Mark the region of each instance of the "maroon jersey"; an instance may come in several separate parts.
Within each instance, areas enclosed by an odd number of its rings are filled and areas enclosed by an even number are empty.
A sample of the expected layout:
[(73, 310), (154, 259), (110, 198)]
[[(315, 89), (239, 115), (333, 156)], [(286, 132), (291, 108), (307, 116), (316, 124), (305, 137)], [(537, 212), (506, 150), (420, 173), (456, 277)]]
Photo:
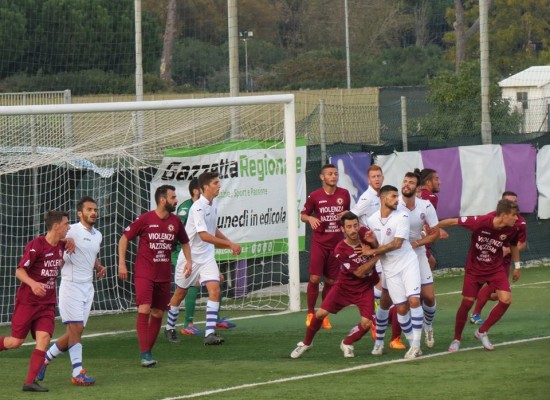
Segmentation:
[(327, 248), (334, 248), (342, 239), (343, 235), (340, 228), (340, 223), (339, 214), (349, 209), (351, 204), (349, 192), (345, 189), (337, 187), (334, 194), (328, 194), (321, 188), (314, 191), (308, 196), (301, 214), (310, 216), (312, 214), (322, 222), (317, 229), (313, 230), (312, 240)]
[(176, 242), (184, 243), (188, 243), (189, 240), (182, 223), (178, 216), (171, 214), (165, 219), (160, 219), (155, 211), (150, 211), (139, 216), (125, 231), (124, 234), (129, 241), (139, 236), (139, 242), (135, 264), (134, 276), (149, 279), (156, 282), (171, 282), (171, 254)]
[(24, 268), (31, 279), (43, 284), (47, 294), (43, 297), (36, 296), (32, 291), (31, 287), (22, 282), (17, 291), (16, 298), (17, 303), (30, 305), (47, 304), (56, 304), (56, 298), (57, 279), (59, 271), (63, 264), (63, 255), (65, 246), (65, 242), (59, 241), (57, 245), (53, 246), (48, 243), (44, 236), (39, 236), (28, 243), (25, 248), (24, 253), (18, 265), (18, 268)]
[[(527, 240), (527, 228), (525, 219), (520, 215), (518, 213), (518, 218), (515, 224), (516, 229), (517, 228), (518, 232), (518, 236), (517, 240), (519, 244), (519, 242), (525, 243)], [(504, 258), (504, 266), (508, 268), (511, 264), (511, 255), (509, 252)], [(496, 211), (492, 211), (489, 215), (496, 216)]]
[(360, 278), (353, 274), (359, 267), (367, 262), (371, 258), (357, 253), (361, 251), (361, 243), (354, 247), (345, 242), (345, 240), (341, 240), (336, 247), (334, 251), (334, 255), (341, 263), (340, 271), (337, 279), (336, 286), (340, 286), (347, 294), (354, 295), (359, 295), (372, 288), (378, 283), (379, 279), (374, 266), (365, 277)]
[(458, 219), (458, 224), (472, 231), (471, 243), (466, 264), (466, 271), (474, 275), (491, 275), (502, 270), (504, 261), (503, 247), (508, 247), (511, 245), (517, 245), (518, 239), (518, 230), (515, 226), (498, 229), (494, 228), (493, 221), (495, 214), (491, 213), (486, 215), (474, 217), (462, 217)]
[(431, 202), (435, 209), (437, 209), (438, 200), (438, 196), (430, 191), (426, 189), (422, 189), (421, 194), (421, 198), (425, 200), (427, 200)]

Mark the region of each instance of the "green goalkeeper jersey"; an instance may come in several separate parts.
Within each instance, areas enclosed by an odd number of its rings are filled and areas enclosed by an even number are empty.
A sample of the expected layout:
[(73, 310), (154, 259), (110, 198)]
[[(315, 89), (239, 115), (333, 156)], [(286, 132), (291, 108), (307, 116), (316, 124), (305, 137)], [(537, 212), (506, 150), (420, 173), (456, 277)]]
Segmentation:
[[(193, 199), (188, 199), (182, 203), (177, 207), (176, 214), (179, 217), (185, 227), (188, 217), (189, 213), (189, 209), (190, 209), (193, 203)], [(181, 249), (181, 244), (177, 242), (177, 245), (172, 253), (172, 263), (174, 266), (176, 265), (178, 256)]]

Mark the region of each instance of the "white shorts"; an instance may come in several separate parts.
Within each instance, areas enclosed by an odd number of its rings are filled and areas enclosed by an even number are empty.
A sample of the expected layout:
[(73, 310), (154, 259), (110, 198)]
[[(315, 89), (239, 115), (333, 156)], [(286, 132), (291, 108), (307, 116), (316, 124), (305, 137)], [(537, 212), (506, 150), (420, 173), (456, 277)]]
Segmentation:
[(196, 285), (197, 280), (201, 286), (206, 282), (213, 281), (220, 282), (220, 275), (219, 268), (214, 258), (205, 263), (193, 263), (191, 275), (187, 278), (184, 277), (184, 273), (186, 261), (182, 251), (180, 251), (176, 264), (175, 275), (175, 284), (179, 287), (185, 289), (195, 285)]
[(82, 283), (77, 283), (62, 279), (59, 289), (59, 310), (62, 321), (65, 324), (73, 322), (82, 322), (85, 327), (89, 317), (93, 302), (94, 292), (94, 287), (92, 282)]
[(426, 285), (433, 284), (433, 275), (429, 263), (426, 253), (426, 250), (424, 246), (420, 246), (414, 250), (417, 255), (419, 264), (420, 277), (422, 286)]
[(412, 263), (401, 271), (391, 277), (385, 276), (382, 283), (384, 289), (387, 289), (394, 305), (405, 303), (407, 302), (409, 297), (414, 296), (420, 296), (420, 275), (417, 263)]

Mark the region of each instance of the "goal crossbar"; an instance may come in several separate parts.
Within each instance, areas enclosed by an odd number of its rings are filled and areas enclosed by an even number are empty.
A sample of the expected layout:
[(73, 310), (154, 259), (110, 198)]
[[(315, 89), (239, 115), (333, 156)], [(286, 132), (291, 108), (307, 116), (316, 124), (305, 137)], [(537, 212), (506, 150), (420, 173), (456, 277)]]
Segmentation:
[(284, 105), (284, 132), (287, 180), (286, 191), (286, 197), (288, 213), (287, 217), (289, 285), (289, 311), (300, 311), (300, 286), (298, 230), (298, 213), (290, 211), (296, 208), (297, 200), (296, 147), (295, 114), (295, 107), (294, 94), (281, 94), (279, 95), (249, 96), (197, 99), (165, 100), (129, 102), (91, 103), (71, 104), (39, 105), (0, 106), (0, 116), (95, 113), (110, 112), (136, 112), (154, 110), (188, 109), (206, 107), (231, 107), (276, 104)]
[(294, 105), (294, 94), (281, 94), (277, 95), (249, 96), (196, 99), (166, 100), (162, 100), (131, 102), (115, 102), (43, 105), (0, 106), (0, 115), (4, 116), (15, 115), (33, 115), (54, 114), (77, 113), (112, 112), (133, 111), (162, 110), (208, 107), (244, 106), (268, 104), (277, 104)]

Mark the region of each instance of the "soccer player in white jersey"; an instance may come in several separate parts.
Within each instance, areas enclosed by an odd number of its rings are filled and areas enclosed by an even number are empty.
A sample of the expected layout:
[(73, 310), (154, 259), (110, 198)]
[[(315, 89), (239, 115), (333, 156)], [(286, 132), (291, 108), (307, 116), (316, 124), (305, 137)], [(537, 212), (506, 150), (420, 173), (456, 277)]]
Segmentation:
[(229, 240), (217, 227), (217, 209), (215, 199), (218, 195), (221, 188), (218, 172), (204, 172), (199, 177), (199, 183), (202, 193), (198, 200), (194, 202), (190, 209), (186, 227), (191, 251), (192, 265), (186, 264), (184, 272), (184, 278), (180, 285), (186, 295), (188, 289), (198, 281), (208, 289), (208, 299), (206, 307), (206, 321), (204, 345), (218, 345), (223, 343), (224, 339), (216, 334), (215, 330), (218, 319), (220, 294), (220, 273), (215, 257), (215, 247), (230, 249), (235, 256), (241, 254), (241, 246)]
[[(412, 359), (422, 355), (420, 344), (422, 330), (423, 312), (420, 302), (420, 276), (418, 258), (409, 241), (410, 231), (410, 219), (407, 211), (397, 211), (398, 201), (398, 189), (390, 185), (384, 185), (380, 191), (380, 209), (368, 219), (367, 223), (369, 228), (373, 231), (378, 243), (378, 247), (373, 249), (365, 249), (363, 254), (367, 256), (378, 255), (383, 255), (381, 262), (384, 278), (383, 291), (387, 291), (397, 310), (398, 320), (406, 337), (410, 344), (410, 348), (405, 355), (405, 359)], [(389, 316), (389, 305), (381, 303), (376, 313), (376, 339), (374, 347), (371, 353), (375, 355), (382, 355), (384, 347), (384, 338)]]
[[(434, 337), (432, 323), (435, 316), (436, 308), (435, 294), (433, 282), (433, 276), (427, 256), (425, 246), (434, 242), (439, 238), (438, 218), (434, 207), (430, 201), (421, 199), (416, 197), (416, 191), (420, 180), (420, 176), (412, 172), (407, 172), (402, 183), (401, 196), (397, 209), (409, 212), (410, 228), (410, 232), (409, 241), (418, 258), (419, 264), (421, 284), (421, 299), (424, 316), (423, 322), (426, 346), (431, 349), (434, 345)], [(427, 235), (421, 234), (426, 224), (429, 228)]]
[(81, 337), (91, 311), (94, 294), (94, 288), (93, 284), (94, 272), (98, 279), (106, 276), (106, 269), (97, 259), (103, 235), (94, 227), (98, 217), (98, 209), (96, 201), (88, 196), (83, 196), (77, 204), (78, 223), (72, 224), (67, 237), (74, 239), (76, 248), (73, 254), (64, 253), (64, 265), (61, 271), (61, 282), (59, 290), (59, 309), (62, 321), (66, 326), (66, 331), (47, 351), (44, 363), (36, 379), (42, 381), (45, 376), (46, 368), (52, 360), (68, 350), (72, 366), (72, 375), (71, 382), (76, 385), (87, 386), (94, 384), (95, 379), (87, 375), (82, 363), (82, 350)]
[(369, 185), (367, 189), (360, 197), (356, 204), (349, 210), (359, 217), (360, 225), (367, 226), (367, 219), (380, 208), (380, 200), (379, 195), (383, 182), (384, 178), (381, 167), (377, 165), (371, 165), (367, 171), (367, 176)]
[[(366, 226), (368, 218), (380, 209), (380, 192), (384, 179), (383, 173), (381, 167), (377, 165), (371, 165), (367, 170), (367, 177), (369, 185), (367, 189), (360, 197), (356, 204), (349, 210), (359, 217), (359, 221), (361, 225)], [(375, 303), (378, 303), (382, 293), (382, 278), (374, 288)], [(376, 270), (379, 275), (381, 274), (381, 265), (379, 261), (376, 265)]]

